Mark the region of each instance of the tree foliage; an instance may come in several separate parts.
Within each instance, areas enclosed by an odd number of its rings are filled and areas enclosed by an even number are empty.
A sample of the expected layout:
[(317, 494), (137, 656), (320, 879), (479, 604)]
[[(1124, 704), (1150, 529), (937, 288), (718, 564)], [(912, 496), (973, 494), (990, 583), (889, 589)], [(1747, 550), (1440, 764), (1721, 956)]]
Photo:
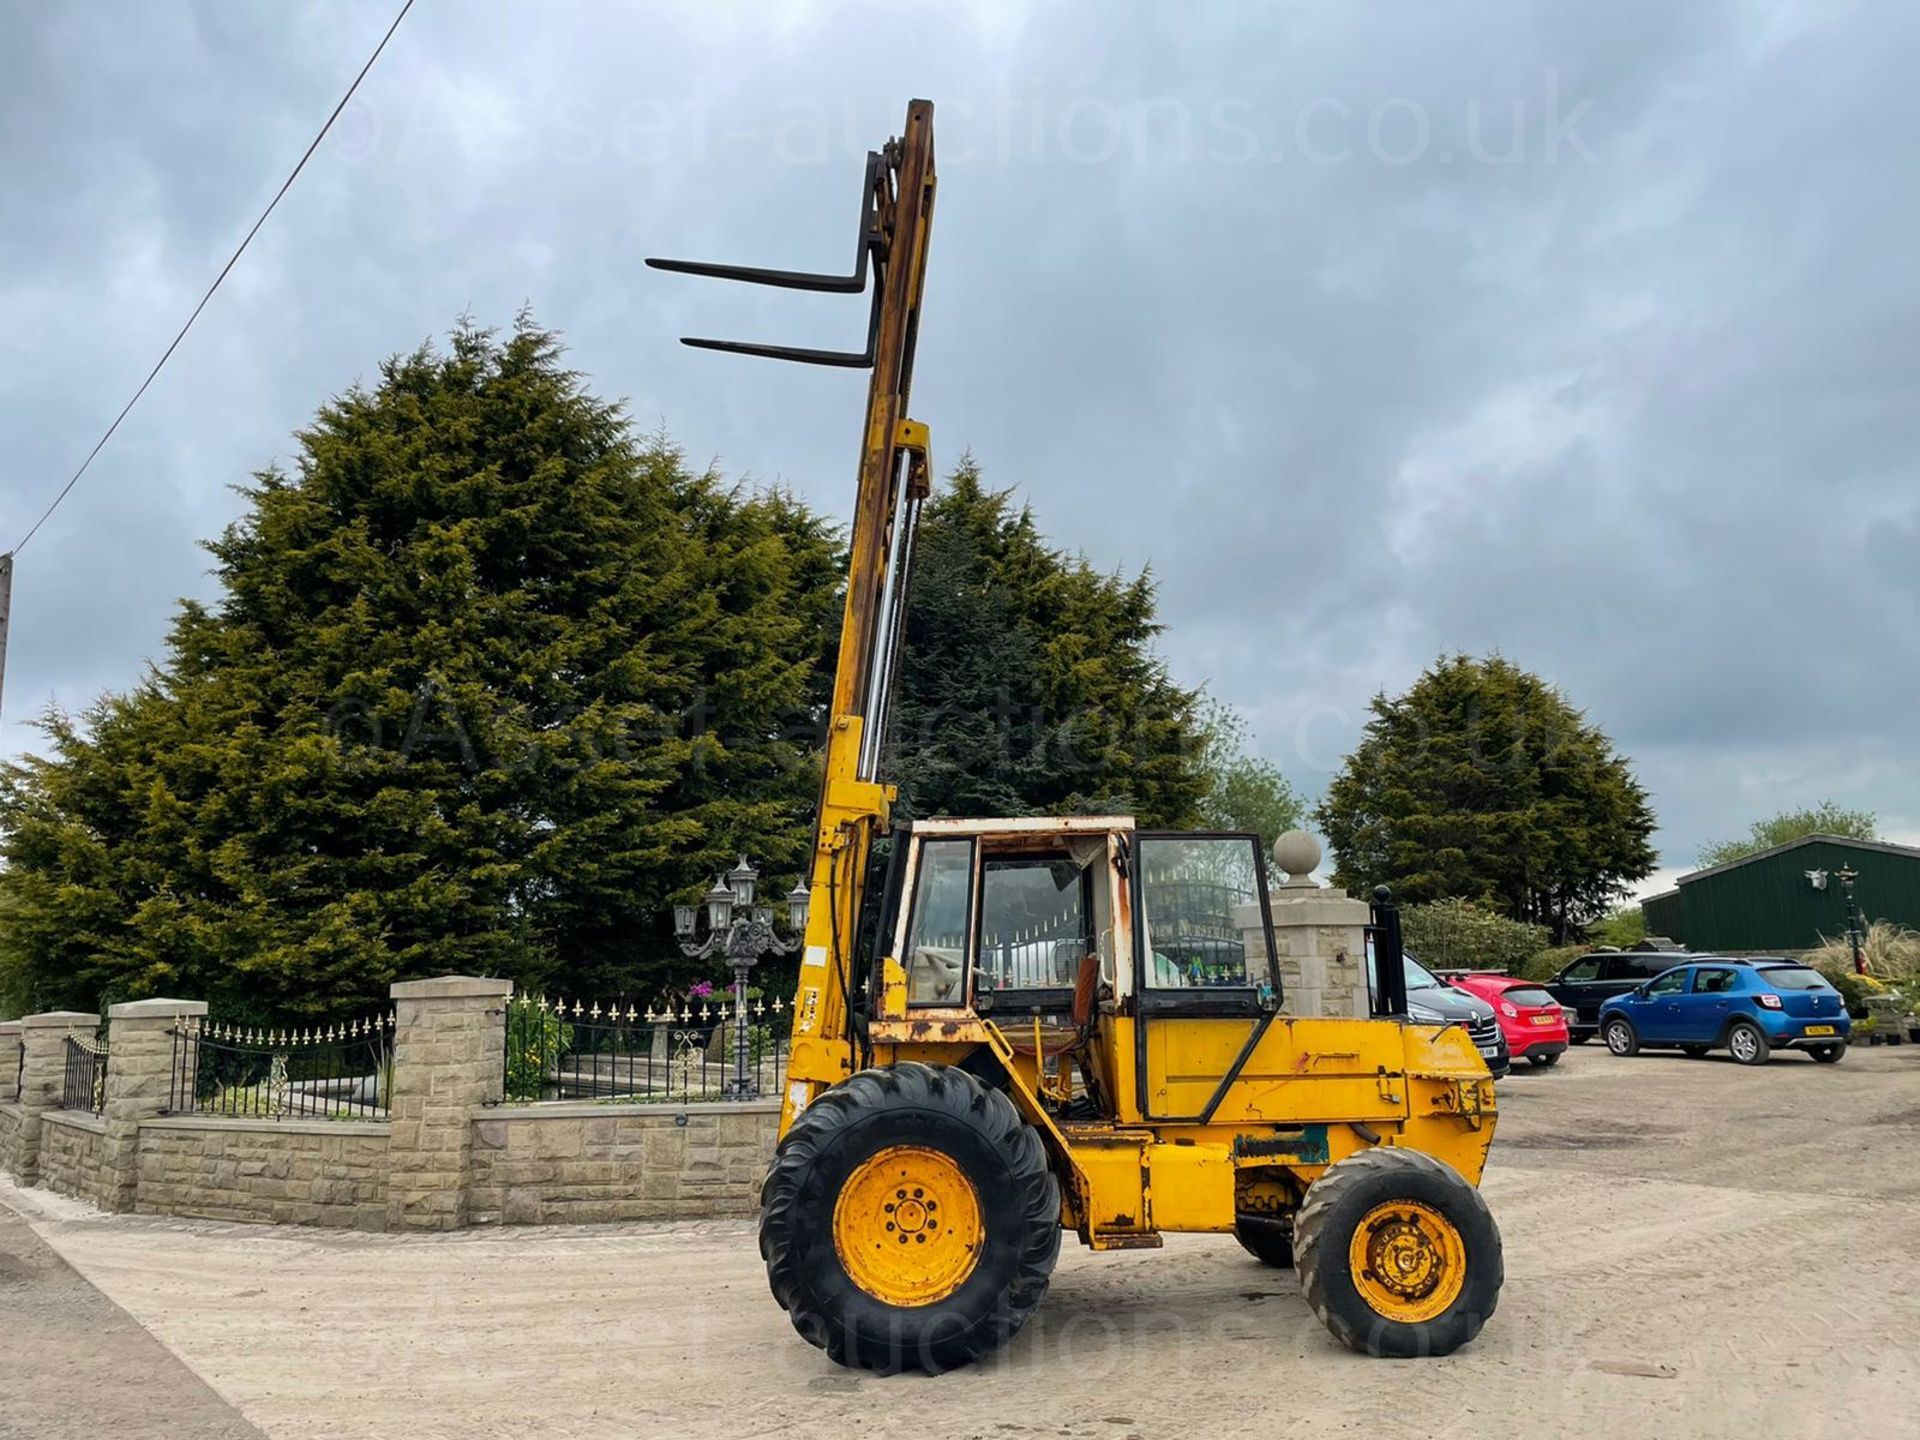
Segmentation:
[(1406, 946), (1429, 969), (1474, 969), (1516, 974), (1547, 942), (1547, 932), (1543, 926), (1511, 920), (1464, 900), (1450, 898), (1404, 908), (1400, 914)]
[(1700, 863), (1705, 867), (1723, 864), (1815, 834), (1828, 834), (1869, 841), (1878, 839), (1877, 816), (1869, 811), (1846, 809), (1829, 799), (1807, 808), (1782, 812), (1768, 819), (1753, 822), (1746, 837), (1709, 844), (1701, 851)]
[(618, 407), (594, 399), (562, 364), (557, 340), (524, 318), (507, 338), (463, 324), (443, 352), (426, 348), (383, 364), (378, 382), (329, 402), (301, 435), (294, 471), (257, 474), (244, 516), (213, 544), (220, 600), (179, 607), (162, 661), (131, 691), (101, 698), (80, 717), (45, 716), (50, 753), (8, 768), (0, 792), (4, 845), (0, 966), (23, 1004), (94, 1004), (102, 993), (199, 996), (299, 1016), (380, 1003), (391, 980), (441, 973), (490, 973), (597, 994), (643, 994), (672, 977), (668, 909), (750, 846), (774, 876), (798, 872), (816, 785), (813, 708), (839, 557), (835, 532), (786, 495), (745, 495), (689, 468), (664, 437), (635, 437)]
[(1651, 873), (1656, 857), (1649, 841), (1655, 823), (1644, 791), (1608, 739), (1547, 683), (1502, 658), (1441, 657), (1402, 697), (1376, 696), (1362, 740), (1335, 778), (1315, 815), (1337, 858), (1335, 882), (1356, 891), (1386, 882), (1404, 905), (1452, 898), (1471, 900), (1513, 920), (1544, 925), (1558, 943), (1614, 902), (1625, 884)]
[(1645, 939), (1648, 933), (1644, 911), (1637, 902), (1616, 907), (1606, 915), (1586, 926), (1587, 939), (1597, 948), (1614, 949), (1627, 949)]
[(1147, 825), (1184, 825), (1196, 821), (1208, 781), (1199, 756), (1197, 695), (1174, 684), (1151, 646), (1159, 631), (1151, 575), (1109, 576), (1046, 542), (1026, 508), (1016, 508), (1009, 492), (988, 489), (968, 457), (923, 509), (887, 769), (910, 816), (979, 816), (1118, 812), (1135, 814)]
[(1212, 697), (1203, 697), (1199, 714), (1200, 742), (1199, 762), (1204, 788), (1199, 804), (1199, 823), (1212, 830), (1257, 832), (1268, 849), (1281, 834), (1300, 825), (1306, 808), (1275, 764), (1248, 752), (1248, 735), (1244, 720), (1228, 706)]

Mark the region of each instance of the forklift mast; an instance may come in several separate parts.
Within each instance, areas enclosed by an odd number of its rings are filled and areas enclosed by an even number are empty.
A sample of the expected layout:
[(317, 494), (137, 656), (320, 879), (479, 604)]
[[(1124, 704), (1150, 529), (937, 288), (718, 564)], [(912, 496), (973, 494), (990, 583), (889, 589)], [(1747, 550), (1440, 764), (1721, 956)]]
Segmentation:
[(853, 270), (844, 276), (650, 257), (646, 264), (660, 270), (817, 293), (863, 294), (871, 271), (872, 293), (865, 349), (846, 352), (684, 336), (688, 346), (807, 364), (871, 369), (843, 615), (809, 883), (813, 899), (806, 930), (780, 1133), (821, 1091), (859, 1069), (857, 1029), (852, 1009), (854, 948), (872, 844), (887, 828), (894, 789), (879, 778), (893, 688), (897, 676), (919, 510), (930, 489), (927, 429), (909, 416), (908, 408), (936, 185), (931, 102), (913, 100), (901, 134), (867, 157)]

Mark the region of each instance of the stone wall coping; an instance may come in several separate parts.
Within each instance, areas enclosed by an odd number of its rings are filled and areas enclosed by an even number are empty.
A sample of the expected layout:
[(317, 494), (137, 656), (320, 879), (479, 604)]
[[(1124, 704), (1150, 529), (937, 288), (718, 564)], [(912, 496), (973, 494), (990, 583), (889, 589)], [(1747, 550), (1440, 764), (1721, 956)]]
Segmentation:
[(79, 1112), (67, 1110), (49, 1110), (42, 1113), (42, 1123), (63, 1125), (101, 1135), (106, 1135), (106, 1123), (103, 1118), (88, 1112)]
[(392, 983), (389, 996), (395, 1000), (458, 998), (476, 997), (506, 999), (514, 989), (510, 980), (467, 976), (446, 976)]
[(22, 1027), (22, 1021), (18, 1019), (11, 1020), (0, 1020), (0, 1034), (17, 1034)]
[(109, 1006), (109, 1020), (148, 1018), (204, 1017), (208, 1012), (208, 1003), (204, 1001), (181, 1000), (162, 998), (151, 998), (118, 1003)]
[(100, 1017), (96, 1012), (54, 1011), (21, 1017), (17, 1023), (24, 1029), (36, 1029), (59, 1028), (65, 1029), (98, 1028)]
[(573, 1120), (587, 1118), (613, 1118), (636, 1115), (664, 1118), (679, 1115), (770, 1114), (780, 1111), (781, 1101), (777, 1096), (753, 1101), (719, 1101), (672, 1103), (537, 1102), (474, 1107), (471, 1113), (474, 1122), (512, 1120)]
[(390, 1122), (378, 1121), (276, 1120), (271, 1118), (180, 1116), (145, 1118), (139, 1122), (142, 1130), (213, 1132), (250, 1132), (332, 1136), (356, 1138), (384, 1138), (390, 1135)]

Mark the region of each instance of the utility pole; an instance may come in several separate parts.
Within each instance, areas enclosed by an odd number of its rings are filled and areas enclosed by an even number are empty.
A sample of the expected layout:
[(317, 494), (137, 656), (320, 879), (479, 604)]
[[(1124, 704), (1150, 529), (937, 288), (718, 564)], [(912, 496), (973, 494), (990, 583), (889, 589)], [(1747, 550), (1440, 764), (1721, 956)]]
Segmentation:
[(3, 699), (7, 642), (10, 622), (11, 593), (14, 565), (14, 553), (10, 551), (0, 556), (0, 699)]

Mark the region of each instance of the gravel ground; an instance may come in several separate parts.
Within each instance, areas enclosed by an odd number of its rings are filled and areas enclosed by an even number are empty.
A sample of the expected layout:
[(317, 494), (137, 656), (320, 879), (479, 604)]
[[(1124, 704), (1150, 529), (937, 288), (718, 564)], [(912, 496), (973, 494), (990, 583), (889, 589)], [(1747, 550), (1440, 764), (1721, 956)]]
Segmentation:
[[(960, 1436), (983, 1437), (1445, 1436), (1592, 1433), (1760, 1437), (1907, 1433), (1920, 1389), (1920, 1290), (1920, 1048), (1856, 1051), (1835, 1068), (1789, 1054), (1756, 1071), (1718, 1059), (1614, 1058), (1589, 1045), (1549, 1072), (1520, 1073), (1501, 1085), (1503, 1116), (1485, 1189), (1506, 1238), (1507, 1281), (1500, 1310), (1476, 1344), (1446, 1360), (1382, 1363), (1339, 1350), (1306, 1311), (1291, 1274), (1260, 1269), (1229, 1238), (1173, 1237), (1165, 1251), (1094, 1256), (1068, 1242), (1046, 1307), (1009, 1350), (985, 1367), (933, 1380), (843, 1373), (800, 1341), (767, 1295), (750, 1228), (742, 1224), (504, 1229), (428, 1237), (365, 1236), (96, 1215), (38, 1192), (0, 1191), (55, 1249), (269, 1437), (415, 1440), (500, 1434), (552, 1437)], [(20, 1366), (22, 1324), (0, 1304), (7, 1418), (54, 1383), (91, 1431), (125, 1437), (250, 1432), (119, 1424), (111, 1392), (42, 1363)], [(151, 1387), (196, 1392), (191, 1375), (155, 1376)]]

